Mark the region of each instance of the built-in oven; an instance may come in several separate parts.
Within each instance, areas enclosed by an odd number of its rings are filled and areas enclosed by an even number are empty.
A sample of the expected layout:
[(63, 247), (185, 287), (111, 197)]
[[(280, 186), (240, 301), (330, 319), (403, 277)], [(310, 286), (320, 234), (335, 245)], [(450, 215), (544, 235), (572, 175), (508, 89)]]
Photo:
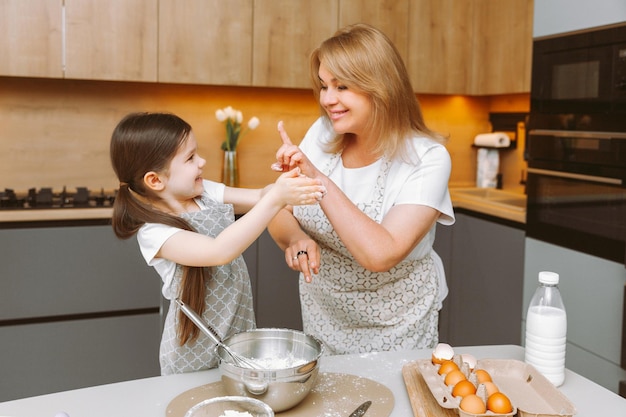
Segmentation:
[(626, 253), (626, 24), (591, 29), (586, 31), (535, 39), (533, 43), (531, 102), (527, 131), (525, 157), (528, 163), (527, 190), (527, 236), (625, 264)]
[(585, 132), (544, 130), (533, 130), (528, 134), (527, 219), (526, 226), (527, 236), (624, 264), (626, 257), (626, 133)]

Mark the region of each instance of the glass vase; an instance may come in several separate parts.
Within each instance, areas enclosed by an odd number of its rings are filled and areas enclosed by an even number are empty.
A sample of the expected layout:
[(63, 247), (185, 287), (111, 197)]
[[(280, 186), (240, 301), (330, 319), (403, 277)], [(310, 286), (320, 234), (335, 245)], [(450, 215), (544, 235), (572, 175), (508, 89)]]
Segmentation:
[(224, 151), (223, 165), (222, 170), (222, 176), (221, 180), (226, 186), (235, 187), (239, 187), (239, 175), (238, 156), (236, 150), (229, 151)]

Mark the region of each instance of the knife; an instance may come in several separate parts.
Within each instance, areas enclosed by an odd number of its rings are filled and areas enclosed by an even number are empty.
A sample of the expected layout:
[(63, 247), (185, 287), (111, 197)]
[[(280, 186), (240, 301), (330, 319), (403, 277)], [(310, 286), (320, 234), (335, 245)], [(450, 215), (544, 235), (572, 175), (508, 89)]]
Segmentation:
[(349, 416), (350, 417), (362, 417), (366, 412), (372, 403), (371, 401), (367, 401), (363, 403), (352, 412)]

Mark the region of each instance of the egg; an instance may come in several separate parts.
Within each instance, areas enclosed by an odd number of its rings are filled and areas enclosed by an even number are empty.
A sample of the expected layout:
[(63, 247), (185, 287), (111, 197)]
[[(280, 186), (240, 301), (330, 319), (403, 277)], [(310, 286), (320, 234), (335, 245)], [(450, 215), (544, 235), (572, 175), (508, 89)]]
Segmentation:
[(485, 381), (485, 382), (481, 384), (484, 385), (486, 392), (487, 397), (488, 397), (497, 392), (499, 392), (499, 390), (495, 383), (494, 383), (491, 381)]
[(452, 371), (455, 370), (459, 370), (458, 366), (455, 362), (451, 360), (447, 360), (442, 363), (438, 371), (438, 374), (441, 375), (447, 374)]
[(465, 379), (455, 384), (452, 390), (452, 395), (456, 397), (464, 397), (468, 395), (476, 393), (476, 387), (469, 380)]
[(433, 364), (440, 364), (446, 360), (450, 360), (453, 358), (454, 354), (453, 348), (448, 344), (444, 343), (439, 343), (433, 351), (432, 356), (432, 360)]
[(461, 357), (462, 362), (467, 364), (470, 370), (472, 370), (475, 368), (477, 361), (477, 360), (473, 355), (469, 354), (462, 354)]
[(486, 405), (487, 409), (497, 414), (503, 414), (512, 413), (513, 409), (511, 402), (507, 396), (501, 392), (496, 392), (488, 397)]
[(454, 370), (445, 375), (444, 383), (448, 386), (452, 386), (456, 385), (459, 381), (467, 379), (465, 375), (459, 370)]
[(492, 379), (489, 373), (483, 369), (476, 369), (478, 370), (474, 370), (474, 374), (476, 375), (478, 383), (483, 383), (488, 381), (492, 381)]
[(486, 413), (486, 406), (481, 398), (474, 394), (470, 394), (462, 398), (458, 407), (469, 413), (476, 414), (482, 414)]

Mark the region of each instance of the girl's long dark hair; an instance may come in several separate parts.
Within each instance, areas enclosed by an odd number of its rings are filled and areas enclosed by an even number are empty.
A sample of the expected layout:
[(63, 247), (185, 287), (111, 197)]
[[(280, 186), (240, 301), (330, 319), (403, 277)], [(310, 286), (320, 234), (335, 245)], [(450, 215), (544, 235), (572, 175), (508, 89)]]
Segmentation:
[[(143, 182), (144, 175), (149, 172), (167, 173), (169, 165), (181, 145), (186, 141), (191, 130), (191, 126), (176, 115), (165, 113), (132, 113), (123, 118), (113, 131), (110, 146), (110, 155), (113, 168), (120, 182), (120, 186), (113, 205), (112, 224), (115, 235), (121, 239), (129, 239), (146, 223), (159, 223), (185, 230), (196, 231), (184, 219), (152, 208), (149, 201), (159, 198)], [(208, 267), (194, 267), (184, 266), (179, 297), (199, 314), (203, 313), (205, 305), (205, 282), (211, 277)], [(180, 311), (177, 331), (180, 344), (195, 340), (199, 333), (198, 328)]]

